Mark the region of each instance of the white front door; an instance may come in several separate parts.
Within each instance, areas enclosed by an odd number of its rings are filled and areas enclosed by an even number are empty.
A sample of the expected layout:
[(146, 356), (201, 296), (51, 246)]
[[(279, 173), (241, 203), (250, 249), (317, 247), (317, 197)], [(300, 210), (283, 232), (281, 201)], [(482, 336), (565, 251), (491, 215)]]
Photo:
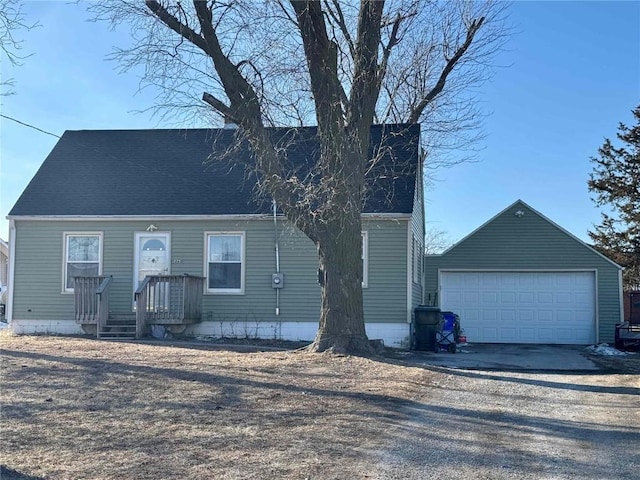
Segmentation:
[(148, 275), (170, 275), (170, 269), (171, 260), (170, 251), (170, 233), (166, 232), (137, 232), (135, 236), (134, 281), (133, 285), (134, 293), (141, 281)]

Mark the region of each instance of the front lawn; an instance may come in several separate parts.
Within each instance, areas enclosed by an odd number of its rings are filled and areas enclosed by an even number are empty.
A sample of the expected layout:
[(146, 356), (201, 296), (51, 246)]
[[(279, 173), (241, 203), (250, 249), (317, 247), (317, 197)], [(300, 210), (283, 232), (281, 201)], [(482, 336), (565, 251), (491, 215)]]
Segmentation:
[(6, 334), (1, 336), (1, 461), (5, 467), (3, 480), (16, 471), (27, 478), (76, 479), (129, 479), (322, 478), (366, 478), (384, 441), (385, 428), (404, 419), (400, 406), (413, 398), (439, 373), (371, 359), (291, 351), (240, 353), (205, 344), (181, 344), (119, 343), (78, 338), (13, 336)]

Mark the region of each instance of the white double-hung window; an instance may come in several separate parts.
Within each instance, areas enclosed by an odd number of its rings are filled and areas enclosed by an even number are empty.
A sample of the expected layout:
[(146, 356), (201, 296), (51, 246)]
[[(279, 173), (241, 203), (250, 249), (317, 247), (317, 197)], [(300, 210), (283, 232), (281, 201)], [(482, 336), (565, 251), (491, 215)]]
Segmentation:
[(244, 232), (211, 232), (206, 234), (207, 254), (207, 263), (205, 268), (207, 276), (207, 292), (212, 293), (244, 293)]
[(74, 288), (74, 277), (79, 276), (97, 276), (101, 274), (102, 266), (102, 233), (95, 233), (64, 233), (64, 265), (63, 290), (66, 292), (73, 292)]

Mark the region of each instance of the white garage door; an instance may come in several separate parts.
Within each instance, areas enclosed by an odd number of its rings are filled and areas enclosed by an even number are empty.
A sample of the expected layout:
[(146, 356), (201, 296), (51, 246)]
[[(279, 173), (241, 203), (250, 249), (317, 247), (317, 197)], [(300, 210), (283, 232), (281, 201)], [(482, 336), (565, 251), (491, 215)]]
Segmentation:
[(441, 297), (440, 303), (442, 311), (453, 311), (459, 315), (461, 324), (470, 343), (497, 343), (590, 344), (595, 342), (595, 272), (444, 272), (440, 273)]

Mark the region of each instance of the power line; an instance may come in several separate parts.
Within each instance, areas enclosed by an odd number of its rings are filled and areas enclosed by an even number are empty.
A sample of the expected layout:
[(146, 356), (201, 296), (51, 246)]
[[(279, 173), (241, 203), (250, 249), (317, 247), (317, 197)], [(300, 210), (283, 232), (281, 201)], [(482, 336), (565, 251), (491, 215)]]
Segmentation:
[(14, 118), (7, 116), (3, 114), (0, 114), (0, 117), (10, 120), (27, 127), (57, 138), (61, 138), (60, 136), (50, 132), (44, 130), (32, 125), (23, 122)]

